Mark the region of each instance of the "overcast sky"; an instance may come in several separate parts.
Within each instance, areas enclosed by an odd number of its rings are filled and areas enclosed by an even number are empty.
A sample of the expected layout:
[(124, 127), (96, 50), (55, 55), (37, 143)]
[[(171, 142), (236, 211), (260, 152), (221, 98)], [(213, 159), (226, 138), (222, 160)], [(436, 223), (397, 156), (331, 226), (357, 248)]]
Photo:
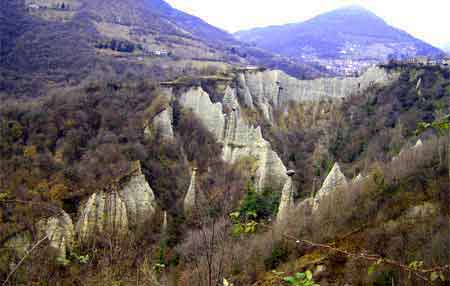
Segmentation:
[(361, 0), (357, 1), (347, 0), (166, 0), (174, 7), (197, 16), (214, 25), (230, 32), (257, 27), (303, 21), (322, 13), (339, 7), (356, 4), (365, 7), (384, 19), (390, 24), (406, 31), (417, 37), (437, 46), (450, 42), (450, 0)]

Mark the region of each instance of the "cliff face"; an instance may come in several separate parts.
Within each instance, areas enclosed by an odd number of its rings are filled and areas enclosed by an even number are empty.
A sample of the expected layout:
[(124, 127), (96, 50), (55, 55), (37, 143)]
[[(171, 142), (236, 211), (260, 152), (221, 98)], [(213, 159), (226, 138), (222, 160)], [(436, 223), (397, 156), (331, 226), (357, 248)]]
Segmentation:
[(205, 126), (209, 131), (213, 133), (218, 141), (222, 141), (223, 140), (225, 124), (225, 116), (223, 112), (223, 108), (221, 103), (212, 103), (211, 99), (209, 94), (204, 91), (201, 87), (195, 87), (189, 89), (181, 95), (180, 100), (181, 105), (185, 108), (190, 109), (199, 117)]
[(237, 84), (237, 94), (241, 103), (246, 107), (259, 109), (267, 120), (272, 121), (273, 115), (272, 111), (276, 108), (286, 108), (289, 102), (314, 101), (329, 98), (343, 98), (351, 94), (367, 88), (372, 85), (379, 84), (386, 84), (395, 79), (397, 75), (387, 73), (384, 69), (376, 67), (372, 67), (359, 77), (343, 78), (323, 78), (312, 80), (299, 80), (288, 75), (280, 71), (270, 71), (258, 72), (250, 71), (239, 73), (236, 80)]
[(358, 78), (327, 78), (312, 80), (299, 80), (289, 76), (281, 71), (238, 71), (229, 80), (220, 83), (219, 96), (209, 93), (200, 85), (192, 84), (184, 85), (181, 89), (175, 88), (177, 83), (168, 86), (163, 90), (171, 100), (178, 100), (184, 109), (189, 109), (196, 115), (223, 146), (223, 159), (227, 162), (233, 163), (246, 156), (250, 156), (256, 159), (256, 171), (255, 176), (257, 189), (261, 190), (269, 186), (282, 186), (286, 180), (286, 168), (280, 158), (273, 150), (270, 143), (263, 136), (260, 127), (251, 125), (244, 115), (244, 109), (259, 113), (268, 124), (275, 125), (275, 111), (286, 112), (291, 102), (318, 102), (323, 99), (338, 99), (343, 98), (375, 84), (384, 85), (395, 79), (398, 75), (389, 73), (383, 69), (374, 66)]
[(151, 123), (151, 126), (146, 126), (144, 132), (145, 136), (150, 137), (153, 135), (153, 132), (160, 134), (161, 138), (166, 141), (174, 139), (173, 122), (173, 110), (169, 107), (164, 110), (154, 117)]
[(294, 191), (292, 179), (291, 177), (288, 177), (285, 184), (283, 188), (280, 202), (277, 214), (277, 223), (281, 223), (285, 222), (293, 208), (294, 208)]
[(121, 185), (118, 191), (116, 190), (94, 193), (80, 209), (80, 214), (76, 229), (79, 239), (82, 241), (89, 239), (95, 234), (108, 233), (121, 235), (126, 234), (129, 229), (139, 229), (152, 218), (156, 210), (156, 200), (153, 192), (141, 171), (139, 166), (133, 173), (129, 175)]
[(97, 233), (103, 233), (105, 232), (117, 234), (122, 234), (126, 233), (128, 226), (128, 218), (126, 212), (126, 207), (124, 202), (117, 192), (105, 193), (106, 192), (93, 193), (88, 201), (84, 205), (81, 210), (80, 217), (76, 228), (78, 236), (81, 241), (86, 241), (92, 237)]
[[(283, 183), (286, 178), (285, 174), (286, 170), (281, 160), (278, 156), (272, 149), (270, 143), (263, 138), (260, 128), (252, 126), (241, 116), (239, 103), (237, 101), (234, 92), (231, 88), (227, 88), (223, 103), (213, 103), (209, 94), (204, 91), (201, 87), (192, 87), (180, 95), (180, 103), (184, 108), (192, 110), (201, 120), (207, 129), (214, 134), (217, 140), (223, 144), (223, 159), (227, 162), (233, 163), (240, 159), (250, 156), (255, 158), (257, 162), (256, 181), (257, 189), (260, 190), (274, 183)], [(227, 115), (224, 113), (224, 105), (229, 109), (234, 110)]]
[(196, 181), (196, 169), (195, 167), (192, 171), (191, 179), (189, 187), (184, 200), (184, 211), (187, 216), (195, 207), (197, 198)]
[(56, 251), (58, 257), (65, 257), (67, 250), (70, 250), (73, 246), (75, 236), (73, 223), (71, 217), (65, 212), (61, 209), (60, 214), (43, 220), (38, 223), (38, 227), (41, 232), (43, 237), (47, 236), (50, 243), (50, 247)]
[(335, 164), (323, 183), (321, 189), (317, 192), (316, 196), (316, 200), (320, 200), (320, 199), (336, 189), (347, 185), (347, 180), (345, 176), (340, 169), (339, 163), (335, 163)]

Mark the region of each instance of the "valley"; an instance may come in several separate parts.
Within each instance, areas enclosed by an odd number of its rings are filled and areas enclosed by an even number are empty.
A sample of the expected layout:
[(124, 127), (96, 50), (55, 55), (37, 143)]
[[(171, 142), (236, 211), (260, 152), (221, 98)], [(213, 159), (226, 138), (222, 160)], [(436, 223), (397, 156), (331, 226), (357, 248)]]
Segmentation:
[(450, 278), (450, 131), (450, 68), (441, 51), (389, 25), (369, 11), (356, 7), (345, 8), (316, 17), (305, 23), (239, 32), (236, 37), (160, 0), (103, 1), (99, 0), (13, 0), (0, 4), (0, 282), (4, 285), (93, 285), (205, 286), (448, 285)]

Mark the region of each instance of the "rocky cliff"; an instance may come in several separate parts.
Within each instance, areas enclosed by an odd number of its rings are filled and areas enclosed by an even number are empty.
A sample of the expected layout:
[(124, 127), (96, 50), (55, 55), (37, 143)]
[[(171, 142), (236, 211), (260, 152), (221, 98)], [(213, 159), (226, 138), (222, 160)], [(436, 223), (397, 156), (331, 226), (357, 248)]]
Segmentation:
[(170, 140), (174, 139), (173, 122), (173, 110), (169, 107), (164, 110), (155, 116), (151, 122), (151, 125), (147, 125), (145, 128), (144, 133), (148, 138), (152, 136), (155, 133), (160, 135), (163, 140)]
[(221, 103), (214, 103), (212, 102), (209, 94), (204, 91), (201, 87), (194, 87), (189, 89), (181, 95), (180, 100), (181, 105), (185, 108), (190, 109), (196, 114), (203, 123), (208, 130), (213, 133), (218, 141), (222, 141), (223, 140), (225, 125), (225, 116), (223, 112), (223, 108)]
[(153, 191), (146, 180), (140, 169), (140, 164), (136, 164), (129, 175), (124, 178), (118, 189), (107, 190), (95, 193), (84, 203), (80, 209), (79, 219), (76, 226), (76, 231), (80, 240), (84, 241), (99, 233), (107, 233), (121, 235), (126, 234), (130, 228), (134, 229), (143, 227), (145, 223), (151, 219), (156, 210), (156, 201)]
[(288, 218), (291, 211), (293, 210), (294, 206), (294, 191), (292, 177), (288, 175), (288, 177), (282, 191), (282, 193), (278, 210), (276, 220), (278, 224), (286, 222)]
[(74, 242), (75, 236), (73, 223), (71, 218), (64, 210), (60, 210), (59, 214), (46, 219), (41, 220), (38, 224), (38, 228), (41, 233), (40, 237), (47, 237), (50, 243), (50, 247), (57, 252), (57, 257), (65, 257), (67, 251), (72, 249)]
[(281, 71), (273, 70), (269, 70), (261, 72), (249, 71), (242, 72), (238, 74), (236, 79), (237, 91), (237, 96), (242, 105), (246, 107), (259, 109), (267, 120), (272, 121), (273, 115), (272, 111), (276, 108), (286, 108), (289, 102), (316, 101), (329, 98), (333, 99), (342, 98), (359, 91), (362, 91), (370, 86), (377, 84), (381, 85), (389, 83), (397, 77), (397, 74), (392, 74), (381, 68), (377, 67), (371, 67), (359, 77), (337, 78), (323, 78), (311, 80), (299, 80), (288, 75)]
[(189, 214), (195, 207), (197, 198), (196, 181), (196, 173), (197, 169), (193, 167), (190, 184), (184, 200), (184, 210), (185, 214)]
[(315, 209), (318, 205), (323, 197), (327, 196), (327, 195), (341, 187), (346, 187), (348, 184), (347, 179), (343, 173), (342, 172), (338, 163), (335, 163), (335, 164), (330, 172), (324, 181), (321, 188), (317, 193), (315, 196), (314, 201)]
[[(214, 134), (217, 140), (223, 144), (223, 157), (225, 161), (233, 163), (240, 159), (250, 156), (255, 158), (257, 162), (256, 184), (259, 191), (270, 185), (275, 180), (281, 180), (281, 184), (286, 179), (285, 175), (286, 169), (278, 156), (272, 149), (270, 143), (263, 138), (260, 127), (251, 126), (241, 115), (239, 105), (234, 96), (229, 94), (224, 97), (224, 104), (233, 109), (228, 115), (224, 113), (224, 107), (222, 103), (213, 103), (209, 94), (204, 91), (201, 87), (191, 87), (179, 97), (181, 105), (185, 108), (191, 110), (198, 116), (209, 131)], [(232, 89), (228, 89), (228, 93), (233, 93)]]
[[(232, 76), (220, 80), (216, 87), (211, 88), (211, 82), (215, 79), (208, 78), (208, 90), (201, 82), (201, 78), (197, 83), (177, 81), (164, 84), (163, 92), (169, 100), (178, 100), (182, 107), (192, 111), (223, 146), (223, 159), (227, 162), (233, 163), (245, 157), (253, 157), (256, 163), (255, 183), (259, 191), (270, 186), (282, 187), (286, 180), (286, 168), (278, 155), (273, 150), (270, 143), (264, 138), (260, 127), (250, 123), (245, 114), (246, 109), (258, 113), (269, 125), (275, 125), (275, 111), (286, 111), (291, 102), (318, 102), (324, 99), (340, 99), (363, 90), (372, 85), (385, 85), (398, 76), (379, 67), (372, 67), (359, 77), (349, 78), (327, 78), (312, 80), (299, 80), (288, 75), (281, 71), (241, 70), (234, 72)], [(165, 118), (163, 126), (170, 126), (172, 118)], [(216, 92), (211, 93), (215, 88)]]

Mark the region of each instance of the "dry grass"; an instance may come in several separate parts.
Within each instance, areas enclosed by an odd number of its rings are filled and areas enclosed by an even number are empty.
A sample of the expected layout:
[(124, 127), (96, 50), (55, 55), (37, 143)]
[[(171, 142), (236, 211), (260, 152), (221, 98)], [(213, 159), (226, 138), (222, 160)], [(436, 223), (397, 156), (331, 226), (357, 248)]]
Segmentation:
[(128, 40), (126, 41), (131, 41), (133, 40), (131, 36), (131, 27), (126, 25), (115, 24), (106, 22), (95, 22), (95, 26), (98, 32), (104, 36), (110, 38)]
[(42, 9), (44, 10), (39, 10), (31, 11), (30, 13), (34, 16), (35, 16), (39, 17), (48, 21), (54, 21), (67, 22), (69, 21), (75, 16), (76, 12), (74, 11), (65, 11), (46, 9)]

